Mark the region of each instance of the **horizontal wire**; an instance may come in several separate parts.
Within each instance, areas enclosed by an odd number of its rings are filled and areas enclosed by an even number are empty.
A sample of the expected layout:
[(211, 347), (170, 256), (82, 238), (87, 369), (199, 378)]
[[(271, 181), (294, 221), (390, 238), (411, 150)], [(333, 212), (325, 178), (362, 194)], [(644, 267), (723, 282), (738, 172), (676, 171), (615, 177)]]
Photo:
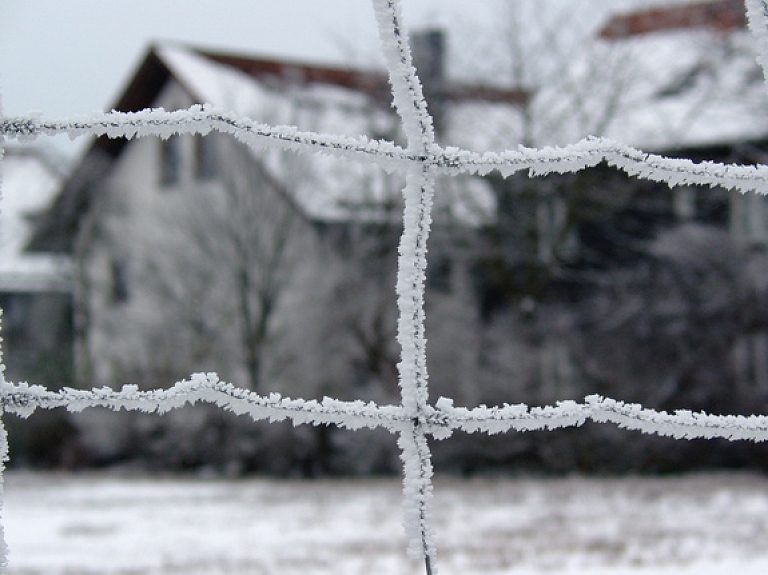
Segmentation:
[[(271, 147), (305, 153), (319, 153), (371, 162), (389, 171), (407, 171), (416, 164), (431, 171), (430, 179), (439, 173), (451, 175), (500, 173), (504, 178), (526, 169), (531, 177), (555, 173), (573, 173), (604, 162), (636, 178), (676, 185), (702, 185), (768, 194), (768, 167), (694, 161), (651, 154), (607, 139), (591, 137), (569, 146), (481, 153), (455, 148), (441, 148), (434, 141), (432, 124), (410, 56), (410, 47), (400, 25), (398, 0), (374, 1), (394, 98), (409, 142), (408, 151), (390, 141), (300, 131), (296, 126), (271, 126), (205, 105), (171, 112), (156, 108), (134, 112), (99, 112), (75, 120), (43, 121), (36, 117), (0, 117), (0, 147), (5, 139), (25, 139), (65, 133), (73, 138), (87, 134), (112, 138), (154, 136), (164, 138), (183, 133), (207, 133), (213, 130), (228, 134), (256, 149)], [(431, 466), (425, 437), (448, 438), (454, 430), (488, 434), (581, 426), (587, 419), (645, 433), (685, 439), (702, 438), (760, 441), (768, 440), (768, 416), (719, 416), (682, 410), (669, 414), (599, 396), (588, 396), (583, 403), (564, 401), (552, 406), (505, 405), (501, 407), (454, 408), (452, 400), (441, 398), (433, 407), (426, 404), (426, 377), (423, 386), (424, 400), (416, 403), (416, 416), (406, 400), (398, 406), (325, 398), (321, 401), (284, 398), (276, 392), (265, 397), (221, 381), (216, 374), (197, 374), (168, 388), (142, 391), (136, 386), (125, 386), (119, 391), (108, 389), (50, 391), (43, 387), (8, 383), (0, 379), (0, 402), (3, 411), (26, 417), (38, 409), (66, 408), (71, 411), (100, 407), (162, 413), (190, 404), (209, 403), (237, 414), (246, 414), (255, 420), (291, 420), (294, 424), (335, 425), (351, 429), (382, 427), (399, 434), (405, 461), (405, 498), (416, 503), (419, 537), (411, 535), (413, 542), (419, 540), (428, 575), (432, 573), (434, 553), (427, 510), (431, 487)], [(768, 18), (765, 1), (747, 0), (750, 27), (760, 43), (761, 65), (766, 65), (768, 38), (764, 28)], [(428, 234), (429, 205), (419, 221), (426, 224), (418, 239), (425, 241)], [(408, 466), (406, 450), (418, 447), (423, 440), (423, 448), (412, 451), (420, 467)], [(0, 420), (0, 452), (8, 447)], [(424, 349), (418, 349), (415, 364), (426, 363)], [(402, 292), (406, 295), (418, 294), (418, 284)], [(423, 303), (413, 296), (417, 309), (423, 314)]]
[(106, 388), (87, 390), (64, 388), (59, 391), (50, 391), (41, 386), (9, 383), (0, 384), (0, 400), (5, 411), (26, 417), (39, 408), (44, 409), (65, 408), (75, 413), (91, 407), (104, 407), (116, 410), (139, 411), (162, 414), (174, 409), (200, 402), (213, 404), (239, 415), (245, 414), (256, 420), (282, 421), (289, 418), (295, 425), (304, 424), (323, 425), (331, 424), (350, 429), (383, 427), (397, 432), (405, 425), (410, 424), (411, 419), (400, 406), (381, 406), (360, 401), (343, 401), (327, 398), (321, 401), (284, 398), (278, 393), (262, 396), (219, 380), (215, 373), (195, 373), (190, 379), (178, 382), (170, 388), (141, 391), (134, 385), (126, 385), (119, 391)]
[[(358, 401), (344, 401), (326, 398), (321, 401), (284, 398), (276, 392), (265, 397), (222, 381), (214, 374), (192, 374), (191, 379), (178, 382), (169, 389), (139, 391), (137, 386), (124, 386), (119, 392), (108, 388), (88, 390), (63, 389), (56, 392), (34, 385), (5, 383), (0, 385), (0, 400), (5, 411), (26, 417), (37, 409), (66, 408), (72, 412), (94, 407), (163, 413), (186, 405), (201, 402), (210, 403), (237, 414), (247, 414), (255, 420), (278, 421), (288, 419), (297, 424), (327, 425), (331, 424), (350, 429), (382, 427), (394, 432), (401, 432), (412, 424), (412, 415), (399, 405), (380, 405)], [(759, 442), (768, 440), (768, 416), (714, 415), (686, 410), (668, 413), (595, 395), (586, 397), (583, 403), (564, 401), (553, 406), (533, 407), (524, 404), (473, 408), (454, 407), (450, 399), (440, 398), (434, 407), (428, 407), (420, 424), (424, 432), (441, 439), (448, 437), (453, 430), (494, 434), (510, 431), (527, 431), (581, 426), (585, 421), (616, 424), (620, 428), (682, 439), (713, 438)]]
[(300, 130), (292, 126), (271, 126), (206, 106), (195, 105), (188, 109), (171, 112), (159, 109), (130, 112), (97, 113), (78, 119), (58, 121), (43, 121), (36, 117), (0, 117), (0, 136), (22, 140), (43, 135), (69, 134), (72, 138), (87, 134), (117, 138), (159, 136), (164, 138), (183, 133), (207, 133), (213, 130), (230, 134), (254, 148), (275, 147), (298, 152), (321, 153), (376, 163), (388, 171), (403, 170), (415, 164), (426, 164), (440, 173), (455, 175), (466, 173), (484, 175), (495, 171), (506, 177), (526, 169), (533, 177), (552, 173), (572, 173), (604, 162), (637, 178), (675, 185), (705, 185), (768, 194), (768, 166), (762, 164), (752, 165), (728, 164), (707, 161), (699, 162), (653, 154), (604, 138), (589, 137), (569, 146), (533, 148), (481, 153), (450, 147), (431, 146), (428, 153), (413, 153), (385, 140), (371, 140), (363, 136), (357, 137), (322, 134)]

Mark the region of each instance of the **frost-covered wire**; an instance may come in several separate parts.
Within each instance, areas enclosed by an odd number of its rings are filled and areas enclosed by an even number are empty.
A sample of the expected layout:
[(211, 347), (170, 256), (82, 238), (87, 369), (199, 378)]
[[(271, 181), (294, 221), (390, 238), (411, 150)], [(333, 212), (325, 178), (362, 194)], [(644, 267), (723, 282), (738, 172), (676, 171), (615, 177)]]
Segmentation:
[[(455, 407), (451, 398), (439, 398), (435, 405), (425, 408), (421, 421), (414, 421), (411, 413), (401, 405), (380, 405), (358, 401), (343, 401), (327, 398), (321, 401), (285, 398), (275, 393), (262, 396), (222, 381), (213, 373), (199, 373), (168, 388), (139, 391), (136, 386), (128, 385), (117, 391), (107, 388), (88, 390), (63, 389), (59, 391), (50, 391), (41, 386), (0, 382), (0, 402), (5, 412), (27, 417), (37, 409), (65, 408), (72, 413), (95, 407), (163, 414), (186, 405), (208, 403), (239, 415), (245, 415), (256, 421), (292, 421), (294, 425), (337, 425), (348, 429), (383, 428), (393, 433), (402, 433), (417, 425), (421, 427), (420, 434), (446, 440), (455, 431), (490, 434), (578, 427), (587, 421), (612, 424), (624, 429), (681, 439), (722, 439), (761, 442), (768, 440), (768, 416), (756, 415), (746, 416), (716, 415), (679, 409), (673, 413), (662, 412), (596, 395), (587, 396), (583, 402), (562, 401), (550, 406), (533, 407), (523, 404), (473, 408)], [(0, 441), (0, 456), (4, 446)]]
[(378, 24), (379, 35), (392, 89), (394, 105), (402, 119), (402, 124), (410, 149), (423, 153), (427, 152), (436, 144), (432, 119), (428, 112), (420, 81), (413, 65), (407, 32), (403, 25), (399, 0), (373, 0), (374, 8)]
[(585, 402), (563, 401), (553, 406), (531, 407), (524, 404), (489, 407), (483, 406), (473, 409), (455, 407), (449, 398), (440, 398), (427, 419), (430, 431), (439, 439), (448, 438), (454, 429), (472, 433), (496, 434), (511, 431), (520, 432), (581, 426), (587, 420), (599, 423), (612, 423), (621, 428), (661, 436), (669, 436), (681, 439), (717, 438), (761, 442), (768, 440), (768, 416), (725, 416), (679, 410), (671, 414), (646, 408), (637, 404), (630, 404), (596, 395), (585, 397)]
[(426, 256), (431, 214), (434, 178), (427, 167), (419, 171), (409, 171), (405, 189), (404, 224), (400, 247), (400, 259), (396, 288), (399, 313), (397, 339), (401, 346), (401, 360), (398, 364), (403, 409), (410, 415), (413, 425), (403, 430), (398, 441), (404, 465), (405, 525), (410, 540), (409, 551), (411, 555), (424, 557), (428, 575), (433, 572), (432, 564), (435, 555), (429, 517), (432, 472), (431, 459), (426, 439), (425, 419), (428, 408), (428, 375), (426, 361), (426, 342), (424, 322), (424, 289), (427, 263)]
[[(4, 475), (5, 465), (8, 460), (9, 450), (7, 432), (2, 417), (3, 412), (0, 409), (0, 512), (3, 512), (4, 500)], [(3, 523), (0, 520), (0, 572), (4, 574), (7, 570), (8, 558), (8, 552)], [(5, 372), (6, 368), (3, 355), (3, 347), (0, 345), (0, 386), (6, 387)], [(3, 164), (2, 160), (4, 155), (3, 138), (0, 133), (0, 192), (2, 191), (3, 175)], [(1, 98), (0, 101), (0, 118), (2, 118), (3, 110)], [(0, 316), (2, 316), (2, 309), (0, 309)], [(0, 344), (2, 343), (2, 337), (0, 337)]]
[(400, 242), (396, 290), (399, 313), (397, 339), (401, 346), (401, 360), (398, 364), (402, 403), (413, 424), (401, 431), (398, 441), (403, 462), (404, 524), (409, 542), (409, 555), (424, 559), (427, 575), (434, 573), (435, 550), (430, 518), (430, 504), (432, 496), (432, 472), (431, 457), (426, 437), (425, 421), (428, 404), (424, 296), (427, 261), (427, 244), (431, 223), (432, 201), (435, 183), (435, 173), (429, 166), (437, 149), (432, 119), (428, 112), (421, 85), (413, 65), (407, 33), (403, 26), (399, 0), (373, 0), (382, 47), (392, 89), (394, 105), (402, 120), (402, 125), (408, 141), (408, 150), (423, 157), (422, 163), (408, 169), (404, 191), (403, 231)]
[(161, 108), (147, 109), (136, 112), (95, 112), (89, 115), (61, 121), (47, 121), (35, 116), (7, 118), (0, 117), (0, 137), (27, 140), (42, 135), (66, 134), (73, 138), (85, 135), (132, 139), (138, 137), (155, 136), (166, 139), (173, 135), (199, 133), (204, 135), (214, 131), (231, 135), (256, 150), (272, 147), (298, 152), (321, 153), (362, 160), (373, 159), (388, 170), (393, 170), (407, 158), (407, 154), (401, 148), (388, 141), (372, 141), (364, 137), (356, 138), (303, 131), (294, 126), (271, 126), (207, 105), (192, 105), (189, 109), (169, 112)]
[(763, 70), (764, 79), (768, 85), (768, 2), (765, 0), (745, 0), (746, 13), (748, 25), (755, 42), (757, 55), (757, 60)]
[[(580, 426), (588, 420), (652, 434), (688, 439), (720, 437), (732, 440), (767, 441), (768, 417), (721, 416), (680, 411), (670, 414), (597, 396), (587, 397), (583, 403), (567, 401), (544, 407), (521, 405), (469, 408), (455, 407), (450, 399), (441, 398), (432, 407), (428, 401), (424, 299), (427, 244), (436, 176), (498, 172), (504, 177), (527, 170), (532, 176), (579, 171), (603, 162), (637, 178), (677, 185), (706, 185), (747, 192), (768, 193), (768, 167), (692, 161), (650, 154), (604, 138), (588, 138), (570, 146), (480, 153), (437, 145), (433, 124), (412, 59), (407, 31), (403, 25), (399, 0), (372, 0), (396, 109), (408, 142), (406, 148), (384, 141), (302, 131), (294, 126), (271, 126), (205, 105), (172, 112), (154, 108), (131, 113), (118, 112), (100, 113), (64, 121), (44, 121), (37, 117), (3, 118), (0, 108), (0, 160), (4, 139), (25, 139), (64, 133), (74, 137), (85, 135), (130, 138), (216, 131), (230, 135), (257, 150), (271, 147), (298, 152), (327, 154), (374, 164), (406, 174), (405, 202), (396, 291), (399, 311), (398, 340), (402, 348), (400, 364), (401, 405), (389, 406), (329, 399), (318, 401), (284, 398), (275, 393), (265, 397), (220, 381), (215, 374), (196, 374), (168, 389), (141, 391), (135, 386), (124, 386), (119, 392), (111, 389), (50, 391), (42, 387), (5, 382), (0, 358), (0, 401), (3, 411), (25, 416), (37, 409), (65, 408), (73, 412), (96, 406), (160, 413), (201, 401), (258, 420), (291, 420), (294, 424), (335, 425), (351, 429), (382, 427), (397, 435), (403, 461), (405, 525), (412, 554), (424, 557), (428, 574), (433, 573), (435, 552), (429, 514), (432, 485), (432, 467), (427, 437), (446, 439), (456, 430), (472, 433), (496, 433)], [(750, 28), (756, 40), (759, 61), (768, 80), (768, 0), (745, 0)], [(0, 420), (0, 483), (8, 446), (5, 431)], [(0, 557), (5, 565), (5, 542), (0, 538)]]
[(552, 173), (574, 173), (604, 162), (636, 178), (668, 184), (670, 187), (682, 185), (702, 185), (743, 192), (752, 191), (768, 195), (768, 165), (756, 165), (724, 164), (710, 161), (696, 162), (683, 158), (673, 158), (642, 151), (606, 138), (588, 137), (572, 145), (560, 147), (526, 148), (510, 151), (482, 154), (451, 148), (444, 151), (439, 157), (439, 168), (453, 174), (468, 173), (484, 175), (497, 170), (502, 176), (507, 177), (521, 170), (528, 170), (533, 177)]
[(118, 391), (108, 388), (81, 390), (65, 388), (55, 392), (36, 385), (1, 383), (0, 388), (0, 400), (5, 411), (26, 417), (38, 409), (65, 408), (72, 412), (79, 412), (87, 408), (102, 407), (162, 414), (185, 405), (199, 403), (209, 403), (239, 415), (247, 415), (255, 421), (266, 420), (272, 422), (290, 419), (294, 424), (333, 425), (350, 429), (383, 427), (395, 431), (401, 429), (403, 424), (411, 420), (400, 406), (381, 406), (360, 401), (347, 402), (326, 398), (322, 401), (284, 398), (278, 393), (262, 396), (221, 381), (215, 373), (195, 373), (190, 379), (178, 382), (170, 388), (141, 391), (134, 385), (127, 385)]
[[(169, 112), (162, 109), (150, 109), (137, 112), (95, 113), (86, 117), (60, 121), (44, 121), (37, 117), (0, 118), (0, 137), (23, 140), (45, 135), (68, 134), (72, 138), (88, 134), (101, 136), (130, 138), (152, 136), (167, 138), (175, 134), (219, 132), (229, 134), (256, 150), (272, 147), (302, 153), (319, 153), (376, 164), (388, 171), (401, 171), (420, 166), (428, 166), (438, 174), (458, 175), (463, 173), (485, 175), (495, 171), (506, 177), (521, 171), (528, 171), (533, 177), (551, 173), (573, 173), (604, 162), (636, 178), (676, 185), (696, 185), (717, 186), (731, 190), (768, 194), (768, 166), (731, 164), (708, 161), (698, 162), (648, 153), (606, 138), (589, 137), (569, 146), (536, 148), (481, 153), (452, 147), (444, 148), (435, 143), (407, 150), (388, 141), (302, 131), (293, 126), (270, 126), (208, 106), (194, 105), (188, 109)], [(420, 136), (416, 144), (424, 144)]]

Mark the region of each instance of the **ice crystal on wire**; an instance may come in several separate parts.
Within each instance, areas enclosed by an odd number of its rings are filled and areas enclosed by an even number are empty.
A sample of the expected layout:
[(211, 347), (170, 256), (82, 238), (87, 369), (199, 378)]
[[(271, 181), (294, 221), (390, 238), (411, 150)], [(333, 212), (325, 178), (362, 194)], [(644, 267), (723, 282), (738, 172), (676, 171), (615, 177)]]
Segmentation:
[[(161, 413), (199, 401), (258, 420), (281, 421), (289, 418), (294, 424), (335, 425), (351, 429), (383, 427), (397, 435), (404, 468), (404, 522), (411, 554), (425, 558), (428, 573), (434, 570), (434, 538), (430, 528), (429, 506), (432, 493), (432, 470), (427, 435), (446, 440), (454, 430), (491, 434), (579, 426), (589, 420), (644, 432), (684, 439), (721, 437), (733, 440), (765, 441), (768, 437), (768, 417), (716, 416), (682, 410), (669, 414), (597, 396), (588, 396), (583, 404), (569, 401), (532, 409), (525, 405), (483, 406), (473, 409), (455, 407), (449, 398), (439, 398), (433, 407), (428, 404), (424, 302), (426, 259), (435, 176), (498, 172), (505, 177), (526, 169), (533, 176), (578, 171), (604, 162), (635, 177), (674, 185), (706, 185), (768, 194), (768, 168), (674, 159), (647, 153), (604, 138), (588, 138), (570, 146), (535, 149), (522, 147), (504, 152), (479, 154), (456, 148), (441, 148), (435, 141), (433, 124), (412, 62), (407, 31), (403, 25), (399, 0), (373, 0), (394, 100), (408, 144), (405, 149), (390, 142), (302, 131), (293, 126), (268, 126), (207, 105), (171, 112), (154, 108), (132, 113), (98, 113), (62, 121), (45, 121), (38, 117), (5, 118), (0, 107), (0, 161), (4, 137), (22, 140), (65, 132), (74, 138), (86, 134), (131, 138), (153, 136), (167, 138), (175, 134), (219, 132), (230, 135), (254, 149), (275, 148), (302, 153), (320, 153), (381, 165), (385, 170), (405, 172), (407, 178), (397, 286), (399, 312), (398, 339), (403, 349), (400, 364), (401, 406), (385, 406), (325, 398), (322, 402), (285, 398), (276, 393), (264, 397), (223, 382), (214, 373), (198, 373), (166, 390), (142, 391), (128, 384), (119, 391), (108, 389), (51, 391), (24, 383), (6, 383), (0, 354), (0, 391), (5, 411), (28, 417), (36, 408), (64, 407), (73, 412), (96, 406)], [(768, 70), (768, 5), (765, 0), (746, 0), (749, 23), (757, 45), (760, 64)], [(7, 454), (7, 436), (0, 422), (0, 481)], [(5, 542), (0, 538), (0, 564), (5, 565)]]

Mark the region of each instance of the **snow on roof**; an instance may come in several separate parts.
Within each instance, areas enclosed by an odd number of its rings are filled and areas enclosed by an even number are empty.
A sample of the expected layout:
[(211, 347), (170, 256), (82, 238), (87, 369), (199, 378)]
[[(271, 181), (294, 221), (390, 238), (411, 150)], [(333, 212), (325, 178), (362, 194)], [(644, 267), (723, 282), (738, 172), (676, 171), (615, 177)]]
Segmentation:
[(34, 147), (7, 147), (0, 165), (2, 172), (2, 201), (0, 205), (0, 291), (43, 291), (48, 289), (61, 290), (65, 288), (69, 265), (66, 259), (47, 255), (25, 253), (26, 246), (31, 237), (35, 219), (50, 206), (59, 187), (62, 175), (46, 160), (40, 151)]
[(371, 122), (380, 119), (385, 112), (372, 106), (366, 95), (358, 91), (328, 84), (306, 83), (298, 76), (292, 81), (290, 77), (265, 76), (258, 79), (230, 66), (214, 61), (195, 51), (178, 47), (161, 46), (157, 50), (158, 54), (176, 78), (189, 92), (203, 103), (209, 103), (257, 121), (274, 125), (297, 125), (298, 129), (337, 133), (343, 135), (369, 135)]
[(27, 293), (46, 292), (56, 292), (67, 293), (71, 292), (74, 270), (71, 258), (59, 255), (47, 254), (25, 254), (24, 256), (0, 260), (0, 292), (23, 292)]
[[(296, 78), (263, 75), (258, 78), (186, 48), (163, 46), (156, 49), (159, 56), (182, 86), (201, 103), (209, 103), (263, 123), (274, 125), (294, 125), (303, 130), (325, 133), (403, 141), (399, 120), (390, 107), (384, 107), (364, 91), (319, 81), (305, 82), (299, 73)], [(399, 197), (402, 182), (378, 168), (318, 155), (302, 156), (302, 168), (305, 177), (295, 179), (290, 187), (309, 218), (327, 221), (338, 221), (351, 217), (377, 217), (371, 207), (378, 204), (389, 206), (394, 197)], [(479, 151), (503, 149), (517, 144), (517, 131), (509, 126), (519, 125), (520, 110), (518, 104), (483, 101), (479, 98), (464, 98), (448, 105), (448, 122), (442, 139), (448, 145), (455, 145)], [(472, 226), (486, 221), (493, 209), (492, 192), (486, 183), (479, 184), (465, 179), (466, 185), (437, 196), (436, 207), (439, 212), (441, 202), (452, 204), (442, 207), (454, 217)], [(285, 168), (277, 165), (277, 154), (260, 155), (278, 173), (284, 173)], [(478, 211), (469, 210), (468, 206), (476, 206)]]
[(539, 131), (537, 144), (569, 144), (588, 135), (605, 136), (643, 149), (662, 150), (716, 146), (763, 139), (768, 135), (767, 92), (761, 70), (756, 62), (751, 34), (742, 28), (728, 32), (701, 28), (662, 31), (612, 40), (597, 39), (574, 65), (562, 84), (545, 88), (534, 100), (534, 115), (545, 129)]

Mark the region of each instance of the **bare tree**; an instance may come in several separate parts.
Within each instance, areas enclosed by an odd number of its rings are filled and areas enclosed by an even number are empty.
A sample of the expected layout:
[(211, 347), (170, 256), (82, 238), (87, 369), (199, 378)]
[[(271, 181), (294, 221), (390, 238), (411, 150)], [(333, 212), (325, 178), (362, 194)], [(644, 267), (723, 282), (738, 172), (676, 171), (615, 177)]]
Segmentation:
[[(245, 146), (225, 137), (215, 137), (216, 178), (182, 190), (183, 197), (168, 206), (163, 216), (163, 240), (149, 260), (148, 277), (162, 306), (170, 306), (177, 321), (165, 326), (157, 324), (167, 337), (182, 339), (179, 332), (186, 335), (188, 344), (186, 356), (191, 365), (201, 366), (208, 361), (225, 373), (235, 373), (249, 389), (259, 390), (268, 346), (273, 336), (273, 320), (298, 262), (302, 231), (301, 221), (303, 217), (282, 174), (277, 175), (264, 158), (255, 156)], [(233, 372), (233, 365), (241, 367)]]
[[(491, 15), (473, 24), (471, 20), (458, 32), (453, 69), (455, 74), (493, 85), (528, 90), (530, 98), (517, 117), (500, 127), (507, 133), (507, 145), (541, 146), (560, 142), (564, 122), (568, 128), (567, 136), (574, 137), (574, 124), (577, 138), (589, 135), (600, 135), (615, 116), (632, 81), (637, 77), (627, 50), (594, 42), (592, 37), (609, 10), (619, 9), (621, 5), (616, 2), (581, 0), (566, 2), (559, 0), (497, 0), (483, 5)], [(516, 142), (509, 142), (510, 136), (516, 138)]]

